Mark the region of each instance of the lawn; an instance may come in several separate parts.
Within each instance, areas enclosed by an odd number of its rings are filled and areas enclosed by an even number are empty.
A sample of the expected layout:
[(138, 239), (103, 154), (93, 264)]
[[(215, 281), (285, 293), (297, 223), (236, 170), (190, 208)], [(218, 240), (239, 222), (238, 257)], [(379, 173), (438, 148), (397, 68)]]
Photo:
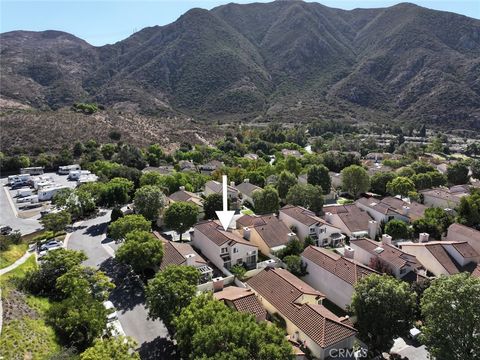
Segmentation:
[(0, 338), (0, 358), (9, 359), (47, 359), (62, 350), (52, 327), (47, 324), (45, 320), (46, 311), (50, 308), (51, 304), (50, 300), (46, 298), (26, 294), (18, 288), (18, 281), (22, 279), (28, 271), (36, 268), (36, 263), (35, 256), (31, 256), (26, 262), (10, 272), (2, 276), (0, 280), (0, 286), (2, 290), (2, 299), (4, 310), (4, 321), (2, 331)]
[(9, 249), (5, 251), (0, 252), (0, 269), (4, 268), (12, 264), (17, 260), (22, 257), (28, 248), (28, 246), (25, 242), (17, 245), (10, 245)]

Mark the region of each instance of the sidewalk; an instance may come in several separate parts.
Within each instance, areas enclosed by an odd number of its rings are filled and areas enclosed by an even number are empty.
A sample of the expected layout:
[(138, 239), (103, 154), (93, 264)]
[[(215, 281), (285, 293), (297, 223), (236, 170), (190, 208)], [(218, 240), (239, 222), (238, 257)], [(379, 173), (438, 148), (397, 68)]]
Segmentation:
[(5, 268), (1, 269), (0, 270), (0, 275), (3, 275), (14, 269), (24, 263), (34, 252), (31, 252), (27, 251), (24, 255), (12, 264)]

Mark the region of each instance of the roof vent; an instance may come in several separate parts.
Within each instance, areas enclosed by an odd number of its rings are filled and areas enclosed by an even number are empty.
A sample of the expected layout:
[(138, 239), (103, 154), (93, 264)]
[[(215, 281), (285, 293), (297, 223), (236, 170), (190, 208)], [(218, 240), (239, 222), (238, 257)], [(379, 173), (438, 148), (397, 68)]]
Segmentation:
[(382, 247), (378, 247), (373, 250), (378, 254), (382, 253), (384, 250)]

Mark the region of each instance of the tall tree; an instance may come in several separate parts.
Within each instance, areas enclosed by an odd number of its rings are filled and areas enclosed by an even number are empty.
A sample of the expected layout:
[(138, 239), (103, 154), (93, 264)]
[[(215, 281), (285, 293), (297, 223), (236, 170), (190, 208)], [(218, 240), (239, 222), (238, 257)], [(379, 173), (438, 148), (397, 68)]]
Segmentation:
[(371, 191), (372, 191), (377, 194), (382, 195), (386, 195), (387, 193), (387, 184), (391, 181), (396, 178), (397, 175), (393, 172), (376, 172), (371, 178)]
[(67, 225), (71, 223), (72, 219), (70, 213), (64, 210), (54, 213), (50, 213), (44, 216), (40, 219), (40, 223), (44, 226), (45, 229), (50, 231), (57, 232), (64, 230)]
[(223, 198), (221, 194), (217, 194), (215, 193), (207, 196), (203, 204), (205, 219), (215, 219), (216, 217), (216, 211), (222, 210), (223, 202)]
[(254, 192), (252, 196), (253, 202), (254, 202), (255, 210), (258, 214), (262, 214), (273, 213), (279, 210), (279, 201), (280, 201), (278, 193), (276, 189), (271, 186), (267, 186), (265, 189), (259, 190)]
[(155, 238), (150, 232), (135, 230), (127, 234), (124, 242), (117, 251), (116, 256), (117, 259), (122, 262), (130, 265), (136, 273), (144, 273), (145, 270), (152, 269), (159, 266), (163, 257), (163, 247), (162, 242)]
[(307, 174), (307, 180), (309, 184), (321, 186), (324, 195), (328, 194), (331, 190), (331, 180), (327, 166), (321, 165), (313, 165), (308, 169)]
[(124, 239), (127, 234), (135, 230), (146, 231), (150, 231), (151, 227), (151, 223), (147, 220), (141, 215), (127, 215), (121, 218), (120, 218), (109, 225), (109, 234), (112, 239), (119, 240)]
[(293, 360), (292, 346), (285, 340), (283, 331), (274, 325), (270, 325), (264, 322), (258, 324), (252, 315), (234, 311), (219, 301), (214, 299), (211, 294), (202, 294), (192, 300), (191, 304), (184, 309), (175, 321), (176, 335), (179, 349), (184, 359), (228, 359), (247, 360), (251, 359), (264, 360)]
[(415, 302), (415, 296), (409, 288), (408, 284), (387, 275), (381, 275), (373, 274), (359, 280), (355, 286), (355, 291), (352, 299), (351, 308), (357, 318), (356, 328), (359, 330), (360, 337), (370, 348), (377, 352), (387, 351), (391, 348), (394, 338), (407, 335), (413, 321)]
[(385, 226), (384, 233), (390, 235), (393, 239), (397, 240), (398, 239), (408, 239), (410, 236), (409, 228), (408, 228), (407, 224), (403, 221), (395, 219), (391, 219)]
[(290, 188), (286, 198), (287, 203), (304, 207), (308, 209), (317, 213), (321, 212), (323, 205), (323, 194), (321, 186), (316, 186), (309, 184), (296, 184)]
[(174, 318), (179, 315), (182, 309), (189, 305), (191, 300), (195, 296), (200, 275), (199, 271), (193, 267), (181, 265), (169, 265), (163, 270), (157, 273), (155, 277), (149, 281), (146, 290), (146, 304), (148, 309), (149, 317), (162, 320), (171, 333)]
[(342, 188), (347, 192), (353, 196), (358, 197), (362, 193), (368, 191), (370, 185), (370, 181), (369, 176), (367, 172), (363, 167), (356, 165), (351, 165), (341, 170), (342, 178)]
[(430, 352), (434, 357), (440, 360), (480, 359), (480, 278), (476, 278), (467, 273), (462, 273), (447, 277), (443, 277), (433, 280), (429, 288), (425, 290), (421, 302), (421, 311), (425, 320), (422, 329), (422, 337)]
[(276, 186), (278, 193), (278, 194), (281, 199), (285, 199), (286, 196), (290, 187), (291, 187), (297, 183), (297, 179), (295, 175), (287, 171), (282, 171), (278, 177), (277, 181)]
[(387, 184), (387, 190), (390, 194), (395, 195), (408, 196), (408, 194), (415, 191), (415, 185), (413, 181), (406, 177), (400, 176), (394, 179)]
[(79, 266), (77, 265), (68, 270), (65, 274), (57, 278), (56, 285), (57, 290), (62, 293), (64, 297), (73, 297), (80, 299), (88, 295), (99, 301), (103, 301), (107, 300), (109, 293), (115, 286), (104, 272), (97, 270), (92, 267)]
[(138, 346), (132, 338), (117, 337), (119, 338), (111, 337), (112, 338), (101, 339), (97, 339), (92, 346), (86, 349), (80, 356), (80, 360), (104, 360), (108, 359), (123, 360), (140, 360), (139, 353), (133, 350)]
[(453, 185), (458, 185), (467, 184), (469, 181), (469, 168), (462, 162), (457, 162), (447, 167), (447, 172), (446, 174), (448, 182)]
[(166, 204), (166, 198), (164, 194), (159, 187), (151, 185), (146, 185), (136, 190), (134, 198), (134, 203), (135, 209), (138, 213), (142, 215), (147, 219), (151, 221), (155, 221), (158, 217), (161, 210)]
[(181, 242), (183, 233), (189, 229), (197, 222), (198, 214), (198, 210), (197, 206), (189, 202), (175, 202), (168, 207), (164, 214), (164, 221), (166, 226), (171, 229), (175, 230), (179, 234)]
[(461, 198), (460, 203), (457, 210), (458, 216), (458, 221), (463, 224), (468, 226), (473, 227), (480, 229), (480, 190), (473, 189), (470, 196), (465, 196)]

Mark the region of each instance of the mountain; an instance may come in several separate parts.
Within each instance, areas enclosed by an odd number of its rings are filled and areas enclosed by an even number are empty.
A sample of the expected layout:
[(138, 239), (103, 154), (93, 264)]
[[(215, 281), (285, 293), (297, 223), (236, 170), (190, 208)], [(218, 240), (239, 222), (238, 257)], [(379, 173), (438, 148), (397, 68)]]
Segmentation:
[(480, 129), (480, 21), (456, 14), (431, 10), (407, 3), (379, 9), (357, 9), (349, 11), (330, 8), (320, 4), (297, 1), (276, 1), (271, 3), (227, 4), (210, 10), (192, 9), (169, 25), (146, 28), (115, 44), (95, 47), (72, 35), (56, 31), (35, 32), (17, 31), (0, 34), (1, 97), (35, 107), (56, 109), (80, 101), (95, 101), (116, 109), (127, 109), (150, 115), (172, 115), (181, 113), (207, 119), (275, 120), (294, 121), (323, 118), (351, 121), (391, 121), (425, 123), (443, 127)]

